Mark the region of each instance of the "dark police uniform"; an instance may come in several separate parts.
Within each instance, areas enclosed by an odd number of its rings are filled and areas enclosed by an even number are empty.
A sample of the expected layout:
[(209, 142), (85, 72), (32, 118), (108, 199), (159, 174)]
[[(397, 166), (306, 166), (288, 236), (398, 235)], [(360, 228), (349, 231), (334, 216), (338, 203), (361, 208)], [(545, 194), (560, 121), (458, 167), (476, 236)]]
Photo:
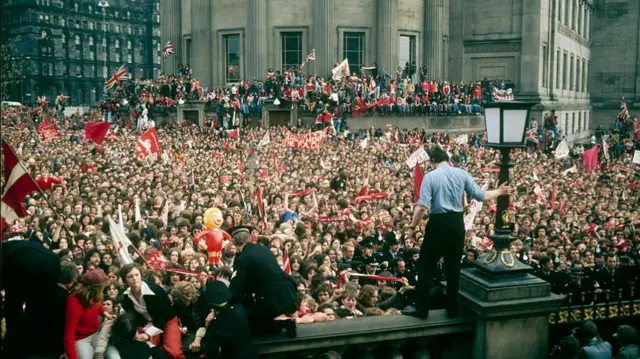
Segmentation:
[[(229, 288), (234, 302), (241, 302), (247, 310), (249, 324), (252, 334), (259, 335), (277, 333), (284, 328), (292, 335), (291, 331), (295, 331), (295, 322), (285, 321), (277, 321), (273, 319), (283, 314), (290, 315), (296, 312), (299, 306), (296, 285), (293, 279), (283, 271), (268, 248), (259, 244), (247, 243), (237, 256), (234, 263), (234, 273)], [(237, 233), (238, 229), (232, 230), (232, 236)], [(286, 327), (292, 324), (294, 328)]]
[(214, 281), (207, 284), (206, 296), (215, 313), (214, 319), (209, 323), (204, 340), (206, 355), (206, 359), (258, 359), (259, 355), (256, 348), (251, 339), (248, 325), (245, 318), (240, 315), (238, 311), (233, 308), (226, 305), (231, 298), (231, 293), (224, 283), (219, 281)]

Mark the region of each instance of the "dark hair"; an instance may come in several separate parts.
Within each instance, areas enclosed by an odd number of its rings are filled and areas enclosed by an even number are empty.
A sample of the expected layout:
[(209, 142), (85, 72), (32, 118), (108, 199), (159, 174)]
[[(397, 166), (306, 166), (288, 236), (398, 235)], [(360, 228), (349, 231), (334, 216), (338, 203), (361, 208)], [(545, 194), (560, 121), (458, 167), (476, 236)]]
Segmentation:
[(431, 162), (436, 164), (438, 163), (445, 162), (449, 161), (449, 156), (447, 152), (439, 146), (436, 146), (430, 151), (429, 155)]
[(60, 263), (61, 269), (59, 282), (65, 285), (73, 283), (77, 280), (78, 276), (78, 270), (76, 264), (72, 262), (68, 261), (64, 261)]
[(128, 263), (130, 264), (125, 264), (121, 269), (119, 274), (123, 282), (126, 283), (126, 277), (130, 271), (134, 269), (138, 269), (140, 272), (142, 277), (144, 274), (143, 268), (139, 265), (135, 263)]
[(113, 346), (117, 348), (127, 341), (133, 340), (137, 331), (137, 325), (135, 317), (131, 314), (125, 313), (118, 317), (113, 325), (111, 333), (110, 342)]

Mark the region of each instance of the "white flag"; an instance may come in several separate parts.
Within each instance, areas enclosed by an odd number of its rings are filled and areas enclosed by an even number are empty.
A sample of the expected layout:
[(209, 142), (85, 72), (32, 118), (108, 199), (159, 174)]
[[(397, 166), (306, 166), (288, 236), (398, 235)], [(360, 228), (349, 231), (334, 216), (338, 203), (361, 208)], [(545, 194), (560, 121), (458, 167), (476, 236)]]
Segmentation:
[(561, 159), (567, 157), (569, 154), (569, 148), (566, 139), (563, 139), (558, 145), (555, 151), (555, 158), (557, 159)]
[(577, 173), (577, 167), (575, 164), (573, 167), (566, 170), (562, 172), (562, 175), (565, 176), (569, 173)]
[(631, 161), (635, 164), (639, 164), (640, 166), (640, 150), (636, 150), (634, 153), (633, 160)]
[(269, 130), (267, 130), (269, 129), (265, 130), (265, 133), (260, 141), (257, 146), (257, 150), (259, 150), (270, 143)]
[(121, 227), (117, 224), (109, 217), (108, 219), (109, 223), (110, 233), (113, 242), (114, 248), (118, 254), (121, 264), (122, 265), (126, 264), (133, 263), (131, 256), (128, 251), (128, 247), (132, 245), (131, 241), (127, 237)]
[(141, 213), (140, 209), (139, 198), (135, 198), (135, 222), (139, 222), (141, 218)]
[(427, 153), (423, 147), (422, 147), (417, 150), (406, 160), (406, 164), (411, 168), (415, 167), (416, 164), (424, 162), (429, 160), (430, 159)]
[(463, 135), (458, 136), (456, 140), (456, 143), (460, 145), (463, 145), (468, 143), (468, 136), (467, 134), (463, 134)]
[(348, 59), (344, 59), (340, 64), (333, 69), (332, 70), (332, 78), (337, 81), (342, 79), (344, 77), (349, 77), (350, 75), (350, 71), (349, 66)]

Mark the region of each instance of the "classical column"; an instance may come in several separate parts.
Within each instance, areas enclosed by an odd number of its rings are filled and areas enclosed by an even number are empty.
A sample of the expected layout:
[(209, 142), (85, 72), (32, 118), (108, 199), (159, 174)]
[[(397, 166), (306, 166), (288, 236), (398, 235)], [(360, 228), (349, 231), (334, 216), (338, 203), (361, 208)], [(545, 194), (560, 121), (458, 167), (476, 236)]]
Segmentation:
[[(182, 0), (164, 0), (160, 2), (161, 32), (161, 42), (160, 47), (162, 51), (167, 41), (171, 41), (174, 51), (167, 59), (161, 59), (163, 73), (173, 74), (177, 73), (179, 64), (181, 63), (182, 55), (182, 27), (181, 18)], [(163, 56), (162, 52), (159, 56)]]
[(191, 3), (191, 55), (191, 61), (190, 65), (192, 69), (193, 76), (200, 80), (201, 86), (210, 88), (212, 85), (212, 63), (209, 50), (212, 43), (211, 4), (211, 0), (192, 0)]
[(424, 32), (424, 62), (427, 67), (427, 74), (430, 79), (437, 80), (447, 80), (443, 78), (446, 74), (446, 70), (448, 62), (447, 55), (448, 49), (444, 42), (448, 40), (448, 32), (449, 0), (424, 0), (425, 21)]
[[(321, 76), (327, 76), (337, 60), (334, 51), (331, 46), (331, 39), (336, 37), (336, 34), (332, 32), (332, 28), (333, 0), (313, 0), (314, 21), (313, 28), (313, 41), (310, 47), (316, 49), (316, 60), (314, 64), (315, 73)], [(340, 61), (344, 59), (340, 58)]]
[(398, 0), (378, 0), (377, 5), (377, 22), (378, 26), (377, 31), (377, 62), (379, 67), (383, 69), (388, 73), (392, 74), (398, 66), (398, 37), (396, 20), (397, 18)]
[(247, 21), (246, 34), (245, 38), (247, 43), (245, 48), (246, 50), (246, 55), (244, 58), (244, 78), (250, 80), (254, 78), (260, 79), (266, 77), (267, 67), (267, 50), (268, 46), (267, 39), (267, 0), (247, 0)]

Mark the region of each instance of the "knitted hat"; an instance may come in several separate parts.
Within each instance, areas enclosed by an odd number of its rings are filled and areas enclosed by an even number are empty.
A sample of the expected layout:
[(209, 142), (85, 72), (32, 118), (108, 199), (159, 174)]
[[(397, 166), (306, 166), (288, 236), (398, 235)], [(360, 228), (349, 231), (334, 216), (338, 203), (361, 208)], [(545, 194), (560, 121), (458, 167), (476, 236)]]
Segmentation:
[(101, 286), (107, 282), (109, 278), (102, 269), (89, 269), (82, 277), (81, 281), (84, 285), (91, 286)]

